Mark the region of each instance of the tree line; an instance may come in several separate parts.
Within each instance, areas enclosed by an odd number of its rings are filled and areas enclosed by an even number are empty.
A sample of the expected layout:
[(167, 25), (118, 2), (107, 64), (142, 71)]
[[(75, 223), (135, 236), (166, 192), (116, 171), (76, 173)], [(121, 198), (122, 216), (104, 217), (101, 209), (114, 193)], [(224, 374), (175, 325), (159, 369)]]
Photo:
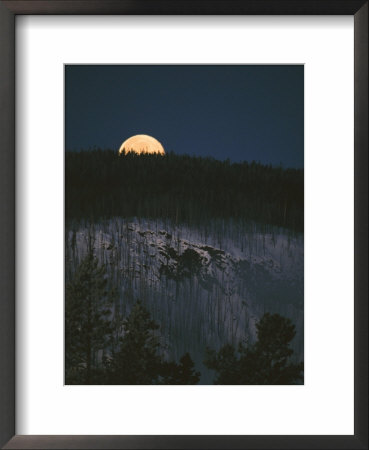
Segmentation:
[(170, 219), (177, 223), (197, 224), (213, 218), (231, 218), (286, 227), (296, 231), (303, 231), (304, 215), (304, 177), (302, 169), (286, 169), (252, 162), (232, 163), (228, 160), (221, 161), (208, 157), (199, 157), (169, 153), (164, 156), (156, 155), (118, 155), (115, 151), (103, 150), (66, 152), (65, 161), (65, 188), (66, 200), (65, 207), (67, 219), (97, 219), (115, 217), (113, 216)]
[[(130, 384), (198, 384), (201, 374), (196, 369), (190, 354), (186, 352), (177, 362), (166, 358), (166, 344), (160, 334), (160, 327), (151, 317), (148, 311), (141, 302), (137, 301), (127, 317), (123, 317), (119, 310), (116, 293), (108, 284), (106, 267), (100, 264), (90, 250), (86, 257), (82, 260), (66, 288), (65, 309), (65, 384)], [(241, 344), (236, 348), (227, 344), (218, 351), (207, 349), (204, 361), (205, 365), (216, 372), (215, 384), (296, 384), (303, 379), (303, 363), (295, 364), (291, 362), (292, 351), (290, 345), (295, 333), (295, 327), (290, 320), (279, 315), (266, 313), (257, 324), (257, 341), (252, 345)]]

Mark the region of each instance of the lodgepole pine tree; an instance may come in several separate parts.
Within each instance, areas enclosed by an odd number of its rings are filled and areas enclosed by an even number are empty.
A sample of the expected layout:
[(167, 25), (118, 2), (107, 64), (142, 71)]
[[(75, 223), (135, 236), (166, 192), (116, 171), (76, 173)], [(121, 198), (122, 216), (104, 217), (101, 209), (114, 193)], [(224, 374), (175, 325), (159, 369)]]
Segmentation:
[(77, 268), (73, 278), (66, 288), (65, 317), (65, 354), (66, 384), (92, 384), (97, 383), (98, 367), (97, 361), (98, 351), (104, 349), (110, 334), (111, 320), (110, 320), (112, 300), (112, 292), (108, 290), (105, 266), (99, 266), (98, 261), (90, 251)]
[(166, 361), (164, 357), (164, 353), (160, 340), (159, 327), (157, 323), (151, 318), (150, 314), (141, 302), (137, 302), (132, 309), (131, 313), (123, 322), (122, 333), (118, 350), (105, 360), (106, 368), (106, 384), (123, 384), (127, 385), (144, 384), (148, 385), (153, 384), (197, 384), (200, 378), (200, 373), (195, 371), (193, 361), (188, 353), (181, 358), (179, 365), (171, 361)]
[(293, 353), (290, 344), (295, 334), (295, 327), (290, 320), (277, 314), (265, 313), (256, 326), (258, 339), (255, 344), (251, 346), (239, 345), (238, 351), (230, 345), (226, 345), (218, 351), (208, 350), (205, 365), (209, 368), (215, 370), (217, 374), (215, 384), (271, 385), (298, 384), (303, 378), (303, 363), (293, 364), (290, 359)]
[(188, 352), (186, 353), (180, 358), (179, 364), (172, 362), (163, 363), (161, 374), (162, 376), (162, 384), (181, 385), (188, 385), (197, 384), (200, 379), (200, 372), (195, 371), (194, 367), (194, 363)]
[(106, 360), (107, 375), (109, 384), (154, 384), (158, 383), (161, 363), (161, 358), (159, 354), (160, 346), (159, 337), (157, 331), (159, 327), (151, 318), (149, 313), (139, 301), (134, 306), (129, 316), (123, 320), (123, 329), (119, 348), (112, 357)]

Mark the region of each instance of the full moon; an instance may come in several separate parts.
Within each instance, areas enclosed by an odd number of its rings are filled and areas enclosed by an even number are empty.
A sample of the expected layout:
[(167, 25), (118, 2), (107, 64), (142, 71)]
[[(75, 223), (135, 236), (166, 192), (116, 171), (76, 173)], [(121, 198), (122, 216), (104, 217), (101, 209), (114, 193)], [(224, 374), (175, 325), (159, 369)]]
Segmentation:
[(157, 154), (164, 155), (165, 153), (164, 149), (162, 145), (159, 141), (152, 137), (148, 135), (136, 135), (129, 138), (123, 142), (119, 150), (119, 154), (126, 154), (130, 152), (133, 152), (137, 154)]

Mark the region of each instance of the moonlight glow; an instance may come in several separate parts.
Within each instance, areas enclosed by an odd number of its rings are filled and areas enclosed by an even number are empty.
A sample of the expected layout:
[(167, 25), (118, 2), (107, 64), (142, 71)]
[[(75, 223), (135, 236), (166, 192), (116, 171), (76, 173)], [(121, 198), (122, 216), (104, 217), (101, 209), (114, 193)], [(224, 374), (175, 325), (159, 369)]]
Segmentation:
[(162, 145), (159, 141), (152, 137), (147, 135), (136, 135), (129, 138), (123, 142), (119, 150), (119, 153), (128, 154), (126, 153), (133, 152), (139, 154), (159, 154), (164, 155), (165, 153), (164, 149)]

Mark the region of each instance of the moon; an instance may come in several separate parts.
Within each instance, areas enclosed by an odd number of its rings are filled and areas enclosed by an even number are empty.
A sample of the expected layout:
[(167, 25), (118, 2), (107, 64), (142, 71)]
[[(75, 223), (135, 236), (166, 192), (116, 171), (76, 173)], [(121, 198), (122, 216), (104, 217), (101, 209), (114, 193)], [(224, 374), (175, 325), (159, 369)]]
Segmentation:
[(156, 154), (165, 155), (165, 151), (162, 145), (158, 140), (151, 136), (142, 134), (143, 135), (135, 135), (129, 138), (122, 143), (119, 150), (119, 154), (126, 154), (130, 152), (133, 152), (137, 154)]

